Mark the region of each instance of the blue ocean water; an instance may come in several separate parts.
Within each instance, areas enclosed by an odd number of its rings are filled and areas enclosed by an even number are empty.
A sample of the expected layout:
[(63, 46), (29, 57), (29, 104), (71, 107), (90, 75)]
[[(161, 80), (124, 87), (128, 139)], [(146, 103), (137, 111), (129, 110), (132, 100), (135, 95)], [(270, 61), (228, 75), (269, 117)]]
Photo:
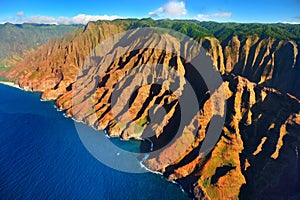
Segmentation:
[[(108, 167), (97, 160), (86, 150), (78, 136), (73, 120), (64, 118), (62, 113), (57, 111), (53, 106), (53, 102), (40, 102), (40, 93), (34, 93), (26, 92), (7, 86), (0, 84), (0, 199), (188, 199), (187, 195), (181, 191), (179, 187), (174, 184), (167, 181), (159, 175), (150, 173), (142, 173), (138, 174), (121, 172)], [(138, 148), (140, 142), (134, 141), (128, 142), (117, 139), (113, 139), (115, 143), (119, 143), (120, 146), (127, 146), (128, 150)]]

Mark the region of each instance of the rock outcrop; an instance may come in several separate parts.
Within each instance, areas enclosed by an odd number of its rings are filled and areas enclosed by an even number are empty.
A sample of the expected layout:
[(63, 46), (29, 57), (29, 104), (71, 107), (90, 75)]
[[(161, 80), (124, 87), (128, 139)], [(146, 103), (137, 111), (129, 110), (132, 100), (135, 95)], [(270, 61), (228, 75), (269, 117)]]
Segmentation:
[(16, 24), (6, 23), (4, 24), (0, 24), (0, 76), (5, 75), (7, 71), (17, 63), (23, 60), (23, 59), (28, 53), (32, 52), (42, 45), (46, 43), (50, 38), (58, 37), (62, 37), (65, 33), (73, 31), (81, 27), (82, 26), (76, 25), (53, 25), (31, 24), (27, 23), (21, 24)]
[[(298, 156), (300, 127), (299, 121), (300, 101), (289, 95), (284, 95), (273, 89), (265, 88), (250, 82), (247, 79), (239, 77), (224, 77), (224, 83), (227, 93), (227, 116), (222, 135), (209, 156), (203, 158), (197, 154), (198, 145), (192, 148), (182, 159), (166, 168), (165, 174), (169, 179), (177, 181), (183, 185), (186, 190), (191, 192), (199, 199), (237, 199), (238, 197), (242, 199), (264, 199), (299, 198), (299, 170), (298, 166), (299, 162)], [(204, 113), (203, 117), (208, 117)]]
[(294, 41), (287, 41), (270, 38), (265, 39), (255, 35), (249, 36), (246, 39), (240, 40), (236, 35), (226, 43), (220, 44), (220, 42), (214, 38), (205, 38), (202, 42), (203, 47), (209, 52), (215, 64), (221, 72), (224, 72), (242, 76), (253, 82), (259, 83), (264, 86), (275, 88), (284, 93), (290, 93), (299, 98), (300, 96), (300, 92), (297, 85), (299, 85), (299, 81), (296, 77), (300, 74), (300, 65), (299, 44)]
[[(264, 38), (252, 34), (243, 39), (233, 35), (229, 40), (220, 42), (216, 37), (204, 37), (198, 41), (206, 51), (200, 48), (191, 40), (186, 40), (167, 32), (156, 33), (140, 29), (122, 33), (133, 26), (125, 20), (116, 22), (91, 22), (85, 27), (62, 39), (52, 40), (27, 57), (10, 72), (9, 78), (15, 80), (23, 88), (35, 91), (43, 91), (42, 98), (46, 100), (55, 100), (58, 108), (65, 111), (66, 115), (101, 130), (107, 129), (110, 136), (118, 136), (124, 139), (135, 138), (149, 138), (153, 143), (153, 153), (142, 163), (150, 169), (161, 172), (170, 180), (179, 182), (190, 195), (198, 199), (255, 199), (299, 197), (299, 167), (298, 150), (300, 146), (300, 102), (295, 96), (300, 96), (297, 79), (299, 72), (299, 45), (295, 41)], [(209, 90), (203, 78), (191, 64), (193, 62), (202, 63), (197, 57), (206, 52), (211, 58), (212, 70), (219, 70), (222, 75), (223, 83), (215, 85), (215, 90)], [(209, 127), (214, 119), (223, 117), (225, 121), (215, 143), (205, 152), (200, 151), (207, 137)], [(184, 108), (179, 99), (190, 95), (186, 93), (189, 82), (192, 86), (197, 105), (192, 104)], [(187, 120), (182, 122), (183, 113), (187, 114)]]

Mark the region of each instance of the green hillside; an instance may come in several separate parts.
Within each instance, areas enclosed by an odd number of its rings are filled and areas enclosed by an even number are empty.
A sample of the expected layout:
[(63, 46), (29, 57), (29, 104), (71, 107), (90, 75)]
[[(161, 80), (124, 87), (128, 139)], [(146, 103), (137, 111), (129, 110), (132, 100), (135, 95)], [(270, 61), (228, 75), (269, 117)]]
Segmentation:
[(80, 26), (54, 25), (50, 25), (28, 24), (16, 24), (6, 23), (4, 24), (0, 24), (0, 70), (5, 70), (4, 67), (8, 67), (17, 62), (21, 60), (27, 53), (36, 49), (41, 45), (48, 41), (52, 37), (59, 37), (66, 33), (66, 32), (70, 32), (78, 28)]
[[(251, 35), (257, 34), (260, 38), (264, 38), (271, 37), (276, 39), (293, 40), (300, 40), (300, 24), (285, 24), (281, 23), (273, 24), (251, 23), (228, 23), (206, 22), (202, 22), (195, 20), (172, 20), (168, 19), (158, 20), (154, 20), (151, 18), (147, 18), (142, 20), (136, 19), (121, 19), (115, 20), (109, 23), (126, 25), (130, 28), (145, 27), (156, 27), (172, 29), (180, 32), (196, 39), (198, 39), (207, 36), (213, 36), (222, 41), (232, 37), (233, 36), (238, 36), (241, 38)], [(102, 20), (97, 22), (99, 24), (106, 22)]]

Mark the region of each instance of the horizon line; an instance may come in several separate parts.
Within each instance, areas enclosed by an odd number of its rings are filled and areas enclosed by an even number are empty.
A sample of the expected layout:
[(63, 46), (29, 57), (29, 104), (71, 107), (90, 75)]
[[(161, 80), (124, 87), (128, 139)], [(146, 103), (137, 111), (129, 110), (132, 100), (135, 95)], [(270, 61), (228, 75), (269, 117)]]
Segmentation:
[(157, 18), (157, 19), (150, 17), (140, 17), (142, 18), (136, 17), (117, 17), (119, 18), (109, 19), (101, 19), (88, 21), (87, 23), (59, 23), (55, 22), (51, 23), (46, 23), (40, 22), (42, 23), (34, 22), (23, 22), (17, 23), (19, 22), (4, 21), (0, 22), (0, 25), (10, 24), (17, 25), (31, 24), (36, 25), (71, 25), (69, 26), (76, 25), (86, 25), (91, 22), (106, 21), (126, 20), (143, 20), (150, 19), (154, 21), (166, 20), (177, 21), (188, 21), (207, 22), (218, 23), (222, 24), (227, 23), (246, 24), (281, 24), (296, 25), (300, 25), (300, 22), (291, 22), (285, 21), (271, 22), (253, 21), (249, 22), (241, 21), (226, 21), (222, 22), (214, 20), (201, 20), (194, 18), (173, 18), (175, 19), (169, 18)]

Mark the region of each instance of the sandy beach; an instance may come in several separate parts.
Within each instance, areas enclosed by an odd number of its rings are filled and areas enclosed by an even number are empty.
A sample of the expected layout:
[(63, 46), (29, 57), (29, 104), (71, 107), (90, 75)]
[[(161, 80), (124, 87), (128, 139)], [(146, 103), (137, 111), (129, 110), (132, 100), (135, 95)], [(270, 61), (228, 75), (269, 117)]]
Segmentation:
[(20, 86), (12, 82), (2, 81), (0, 81), (0, 84), (2, 84), (16, 88), (21, 89), (23, 88), (18, 87)]

